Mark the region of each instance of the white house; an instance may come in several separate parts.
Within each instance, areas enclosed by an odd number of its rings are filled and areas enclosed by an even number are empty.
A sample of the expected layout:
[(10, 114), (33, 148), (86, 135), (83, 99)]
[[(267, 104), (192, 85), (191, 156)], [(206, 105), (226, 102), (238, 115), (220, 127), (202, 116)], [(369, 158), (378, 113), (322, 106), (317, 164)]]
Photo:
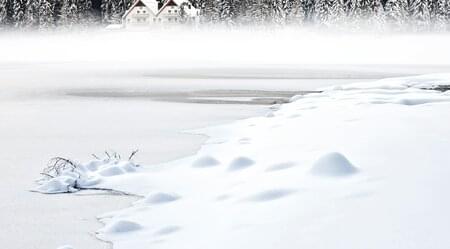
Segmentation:
[(152, 25), (167, 24), (193, 23), (199, 21), (200, 10), (193, 7), (191, 3), (187, 0), (136, 0), (130, 8), (126, 12), (123, 17), (123, 27), (144, 27)]

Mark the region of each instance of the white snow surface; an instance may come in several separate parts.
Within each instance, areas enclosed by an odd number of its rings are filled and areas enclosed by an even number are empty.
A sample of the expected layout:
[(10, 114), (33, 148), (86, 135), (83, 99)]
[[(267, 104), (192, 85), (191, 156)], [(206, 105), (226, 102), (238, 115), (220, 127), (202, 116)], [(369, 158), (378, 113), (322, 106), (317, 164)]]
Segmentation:
[[(329, 87), (318, 93), (294, 97), (291, 103), (279, 106), (271, 115), (252, 118), (225, 125), (192, 131), (210, 136), (208, 142), (193, 156), (162, 164), (143, 167), (140, 171), (118, 176), (105, 173), (96, 185), (147, 196), (127, 209), (101, 215), (107, 226), (96, 233), (99, 238), (113, 242), (115, 249), (129, 248), (140, 249), (148, 248), (169, 249), (191, 248), (202, 249), (231, 249), (254, 248), (263, 249), (322, 248), (339, 249), (448, 248), (450, 241), (448, 234), (450, 230), (450, 166), (450, 128), (450, 92), (423, 89), (450, 84), (450, 75), (441, 74), (407, 78), (388, 79), (375, 82)], [(95, 175), (101, 175), (99, 167)]]
[(122, 161), (118, 159), (107, 158), (105, 159), (100, 159), (83, 164), (81, 163), (74, 162), (75, 167), (70, 167), (60, 170), (60, 174), (53, 171), (38, 180), (38, 187), (34, 189), (34, 191), (48, 194), (65, 193), (77, 192), (81, 189), (86, 189), (93, 188), (93, 186), (98, 185), (105, 179), (110, 179), (128, 173), (136, 172), (140, 166), (130, 161)]

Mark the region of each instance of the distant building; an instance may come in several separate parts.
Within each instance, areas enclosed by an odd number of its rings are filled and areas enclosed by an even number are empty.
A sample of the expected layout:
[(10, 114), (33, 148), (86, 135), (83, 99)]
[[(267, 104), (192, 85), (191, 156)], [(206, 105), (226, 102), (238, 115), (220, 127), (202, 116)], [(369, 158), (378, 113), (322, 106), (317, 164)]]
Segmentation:
[(193, 7), (191, 3), (187, 0), (136, 0), (130, 8), (126, 12), (123, 17), (123, 26), (127, 28), (130, 27), (144, 27), (153, 25), (172, 24), (194, 23), (198, 22), (200, 14), (200, 10)]

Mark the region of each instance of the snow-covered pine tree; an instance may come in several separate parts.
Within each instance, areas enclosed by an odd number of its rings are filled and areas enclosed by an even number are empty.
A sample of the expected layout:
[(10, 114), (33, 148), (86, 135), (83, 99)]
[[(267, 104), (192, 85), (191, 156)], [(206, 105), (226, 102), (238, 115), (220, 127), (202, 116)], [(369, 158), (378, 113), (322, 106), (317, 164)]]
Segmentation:
[(202, 17), (202, 22), (207, 23), (215, 23), (219, 21), (219, 15), (218, 0), (205, 0), (201, 3), (202, 9), (201, 7)]
[(123, 0), (111, 0), (112, 5), (111, 6), (111, 10), (110, 23), (112, 23), (117, 24), (121, 22), (122, 17), (126, 10), (126, 2)]
[(407, 0), (387, 0), (386, 4), (385, 5), (385, 9), (386, 21), (388, 25), (395, 29), (399, 29), (403, 27), (407, 21), (408, 17), (408, 4)]
[(409, 7), (410, 25), (411, 23), (413, 29), (422, 31), (424, 30), (428, 30), (430, 27), (431, 21), (430, 6), (430, 2), (427, 0), (410, 0), (409, 3)]
[(380, 0), (351, 0), (349, 6), (349, 11), (348, 15), (352, 22), (359, 26), (365, 28), (368, 26), (373, 27), (377, 26), (379, 27), (384, 25), (385, 21), (385, 15), (384, 10), (382, 4)]
[(269, 5), (269, 19), (272, 23), (280, 25), (282, 25), (286, 23), (287, 9), (290, 8), (289, 3), (289, 2), (285, 0), (272, 0), (270, 4)]
[(303, 5), (307, 2), (303, 0), (290, 0), (289, 3), (287, 10), (287, 14), (286, 21), (289, 24), (301, 24), (305, 21), (306, 17), (305, 6)]
[(257, 24), (266, 24), (271, 15), (271, 4), (272, 6), (271, 0), (256, 0), (252, 2), (251, 11), (251, 17), (254, 23)]
[(0, 29), (1, 29), (7, 26), (8, 17), (7, 13), (8, 7), (8, 1), (6, 0), (0, 0)]
[(39, 24), (39, 7), (40, 1), (38, 0), (26, 0), (25, 6), (24, 21), (24, 25), (28, 28), (36, 28)]
[(202, 7), (203, 0), (189, 0), (189, 1), (192, 5), (192, 6), (196, 8), (201, 9)]
[(101, 5), (101, 10), (102, 22), (105, 23), (111, 23), (112, 16), (114, 12), (114, 0), (102, 0)]
[(44, 30), (49, 29), (54, 27), (55, 23), (55, 1), (53, 0), (39, 0), (39, 1), (38, 17), (39, 29)]
[(437, 30), (443, 31), (446, 30), (449, 24), (449, 18), (450, 16), (448, 12), (450, 9), (450, 0), (436, 0), (434, 3), (432, 14), (432, 19), (434, 27)]
[(234, 8), (236, 13), (235, 18), (236, 22), (240, 24), (250, 24), (252, 23), (251, 12), (252, 14), (253, 1), (251, 0), (242, 0), (238, 1), (234, 0)]
[(351, 13), (349, 14), (355, 19), (366, 19), (372, 15), (372, 0), (353, 0), (352, 2), (351, 0), (350, 9)]
[(25, 0), (11, 0), (12, 2), (11, 7), (10, 20), (12, 24), (15, 28), (18, 28), (23, 27), (24, 22), (25, 6)]
[(315, 20), (318, 25), (330, 26), (342, 23), (345, 14), (343, 2), (340, 0), (317, 0), (315, 4)]
[(79, 13), (78, 9), (77, 0), (63, 0), (63, 1), (60, 13), (59, 24), (63, 25), (66, 27), (70, 28), (79, 24)]
[(305, 22), (310, 22), (314, 21), (315, 6), (315, 2), (318, 0), (301, 0), (301, 5), (303, 9), (304, 15), (305, 13), (305, 19), (304, 17)]
[(234, 0), (221, 0), (217, 2), (218, 16), (219, 20), (223, 23), (228, 26), (236, 24), (234, 22), (234, 21), (236, 13), (234, 7), (235, 7), (234, 2)]
[(78, 0), (77, 3), (77, 8), (80, 24), (80, 25), (85, 26), (91, 25), (94, 19), (92, 7), (92, 0)]

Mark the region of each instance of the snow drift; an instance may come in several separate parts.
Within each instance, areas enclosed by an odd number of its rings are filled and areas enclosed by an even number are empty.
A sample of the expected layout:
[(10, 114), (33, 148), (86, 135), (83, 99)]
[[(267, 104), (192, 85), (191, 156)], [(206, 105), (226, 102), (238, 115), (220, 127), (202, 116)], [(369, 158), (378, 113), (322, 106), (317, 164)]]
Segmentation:
[[(119, 164), (104, 164), (88, 167), (82, 173), (100, 179), (97, 185), (146, 196), (129, 208), (100, 216), (107, 225), (97, 233), (99, 238), (114, 242), (114, 248), (156, 248), (160, 249), (191, 248), (239, 249), (244, 248), (272, 249), (311, 248), (374, 248), (447, 248), (450, 243), (448, 233), (450, 229), (449, 198), (450, 157), (446, 152), (450, 146), (450, 93), (435, 89), (450, 85), (450, 75), (431, 75), (418, 77), (390, 79), (369, 83), (345, 85), (322, 89), (322, 92), (293, 98), (291, 103), (283, 105), (270, 116), (252, 118), (226, 125), (194, 131), (209, 136), (211, 141), (222, 142), (205, 144), (196, 155), (171, 162), (144, 168), (136, 172), (127, 171), (126, 162)], [(41, 191), (56, 192), (73, 184), (73, 176), (69, 171), (52, 186), (49, 180), (40, 187)]]

